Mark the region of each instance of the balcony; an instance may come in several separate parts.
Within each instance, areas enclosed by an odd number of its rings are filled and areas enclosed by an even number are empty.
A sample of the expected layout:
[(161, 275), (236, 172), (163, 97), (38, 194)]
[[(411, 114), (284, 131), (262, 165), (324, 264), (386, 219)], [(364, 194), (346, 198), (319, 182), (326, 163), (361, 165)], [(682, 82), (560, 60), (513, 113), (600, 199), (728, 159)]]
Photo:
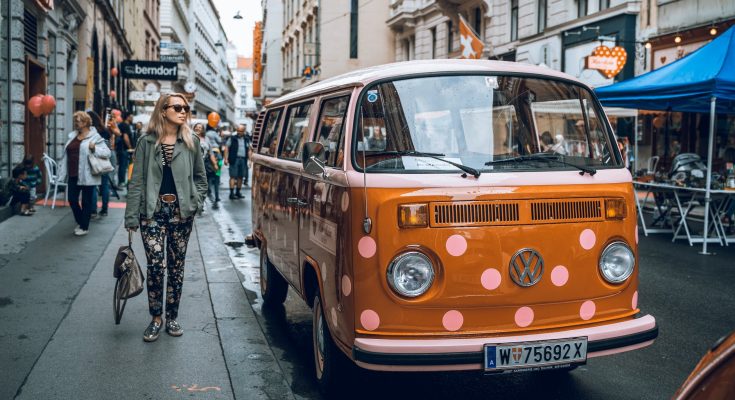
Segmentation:
[(388, 26), (392, 29), (398, 29), (407, 26), (411, 27), (415, 25), (415, 14), (419, 9), (419, 4), (420, 0), (390, 0), (390, 17), (387, 22)]

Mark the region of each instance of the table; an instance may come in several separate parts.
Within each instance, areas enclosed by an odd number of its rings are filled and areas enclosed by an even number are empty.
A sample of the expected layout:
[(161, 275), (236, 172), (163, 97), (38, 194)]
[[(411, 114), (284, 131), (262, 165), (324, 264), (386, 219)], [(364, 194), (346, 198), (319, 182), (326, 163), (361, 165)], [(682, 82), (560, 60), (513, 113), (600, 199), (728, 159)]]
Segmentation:
[[(684, 187), (663, 183), (633, 181), (636, 192), (636, 204), (639, 218), (645, 237), (650, 233), (666, 233), (670, 232), (673, 234), (672, 243), (678, 239), (686, 239), (691, 247), (695, 243), (704, 243), (704, 236), (693, 236), (687, 219), (694, 208), (697, 201), (705, 198), (706, 189), (701, 188)], [(727, 246), (731, 243), (735, 243), (735, 236), (729, 237), (720, 217), (725, 213), (731, 202), (735, 201), (735, 191), (727, 190), (710, 190), (711, 203), (709, 209), (709, 216), (707, 232), (714, 231), (715, 235), (707, 238), (707, 243), (718, 243), (723, 246)], [(649, 196), (653, 195), (654, 202), (658, 215), (648, 226), (643, 217), (641, 201), (637, 193), (642, 191), (646, 191), (642, 202), (648, 201)], [(678, 212), (679, 221), (674, 221), (673, 210)]]

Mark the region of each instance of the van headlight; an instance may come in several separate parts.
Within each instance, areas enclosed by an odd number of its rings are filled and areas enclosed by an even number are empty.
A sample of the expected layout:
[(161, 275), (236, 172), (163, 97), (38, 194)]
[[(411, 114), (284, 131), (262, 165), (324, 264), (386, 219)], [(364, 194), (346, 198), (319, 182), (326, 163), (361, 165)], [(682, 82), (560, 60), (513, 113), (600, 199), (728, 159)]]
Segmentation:
[(389, 266), (387, 273), (387, 279), (390, 286), (397, 294), (406, 297), (416, 297), (425, 293), (430, 287), (434, 278), (434, 269), (431, 260), (425, 255), (419, 252), (412, 251), (401, 254), (393, 259)]
[(632, 250), (623, 242), (613, 242), (606, 247), (602, 253), (599, 263), (599, 268), (602, 275), (605, 280), (610, 283), (617, 284), (622, 283), (630, 277), (635, 267), (635, 257)]

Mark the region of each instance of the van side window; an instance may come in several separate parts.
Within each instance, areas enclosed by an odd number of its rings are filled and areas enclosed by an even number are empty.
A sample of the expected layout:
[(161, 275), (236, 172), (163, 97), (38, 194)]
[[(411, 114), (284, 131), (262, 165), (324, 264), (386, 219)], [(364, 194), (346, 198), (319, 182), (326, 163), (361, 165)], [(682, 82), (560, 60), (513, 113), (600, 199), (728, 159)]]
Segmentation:
[(341, 167), (343, 163), (344, 153), (344, 136), (343, 138), (345, 116), (350, 97), (350, 95), (325, 100), (322, 104), (321, 113), (319, 119), (318, 135), (316, 140), (323, 144), (325, 151), (325, 164), (331, 167)]
[(265, 124), (261, 129), (261, 134), (262, 138), (259, 153), (265, 155), (275, 156), (278, 140), (277, 140), (279, 129), (278, 129), (281, 116), (283, 108), (269, 111), (265, 118)]
[(309, 126), (309, 112), (313, 103), (304, 103), (289, 107), (286, 122), (287, 127), (279, 156), (281, 158), (298, 160), (300, 156), (302, 147), (308, 136), (310, 131)]

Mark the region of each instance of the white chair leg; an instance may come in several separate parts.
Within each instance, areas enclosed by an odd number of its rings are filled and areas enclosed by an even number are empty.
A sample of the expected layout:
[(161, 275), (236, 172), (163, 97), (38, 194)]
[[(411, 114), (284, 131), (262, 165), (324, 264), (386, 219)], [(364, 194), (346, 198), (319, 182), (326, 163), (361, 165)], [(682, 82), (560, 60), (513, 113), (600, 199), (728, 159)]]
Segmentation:
[(47, 203), (50, 192), (50, 187), (46, 189), (45, 197), (44, 202), (44, 206), (47, 206)]
[(55, 207), (55, 206), (57, 195), (58, 184), (55, 184), (54, 187), (54, 193), (52, 203), (52, 209), (56, 208)]

